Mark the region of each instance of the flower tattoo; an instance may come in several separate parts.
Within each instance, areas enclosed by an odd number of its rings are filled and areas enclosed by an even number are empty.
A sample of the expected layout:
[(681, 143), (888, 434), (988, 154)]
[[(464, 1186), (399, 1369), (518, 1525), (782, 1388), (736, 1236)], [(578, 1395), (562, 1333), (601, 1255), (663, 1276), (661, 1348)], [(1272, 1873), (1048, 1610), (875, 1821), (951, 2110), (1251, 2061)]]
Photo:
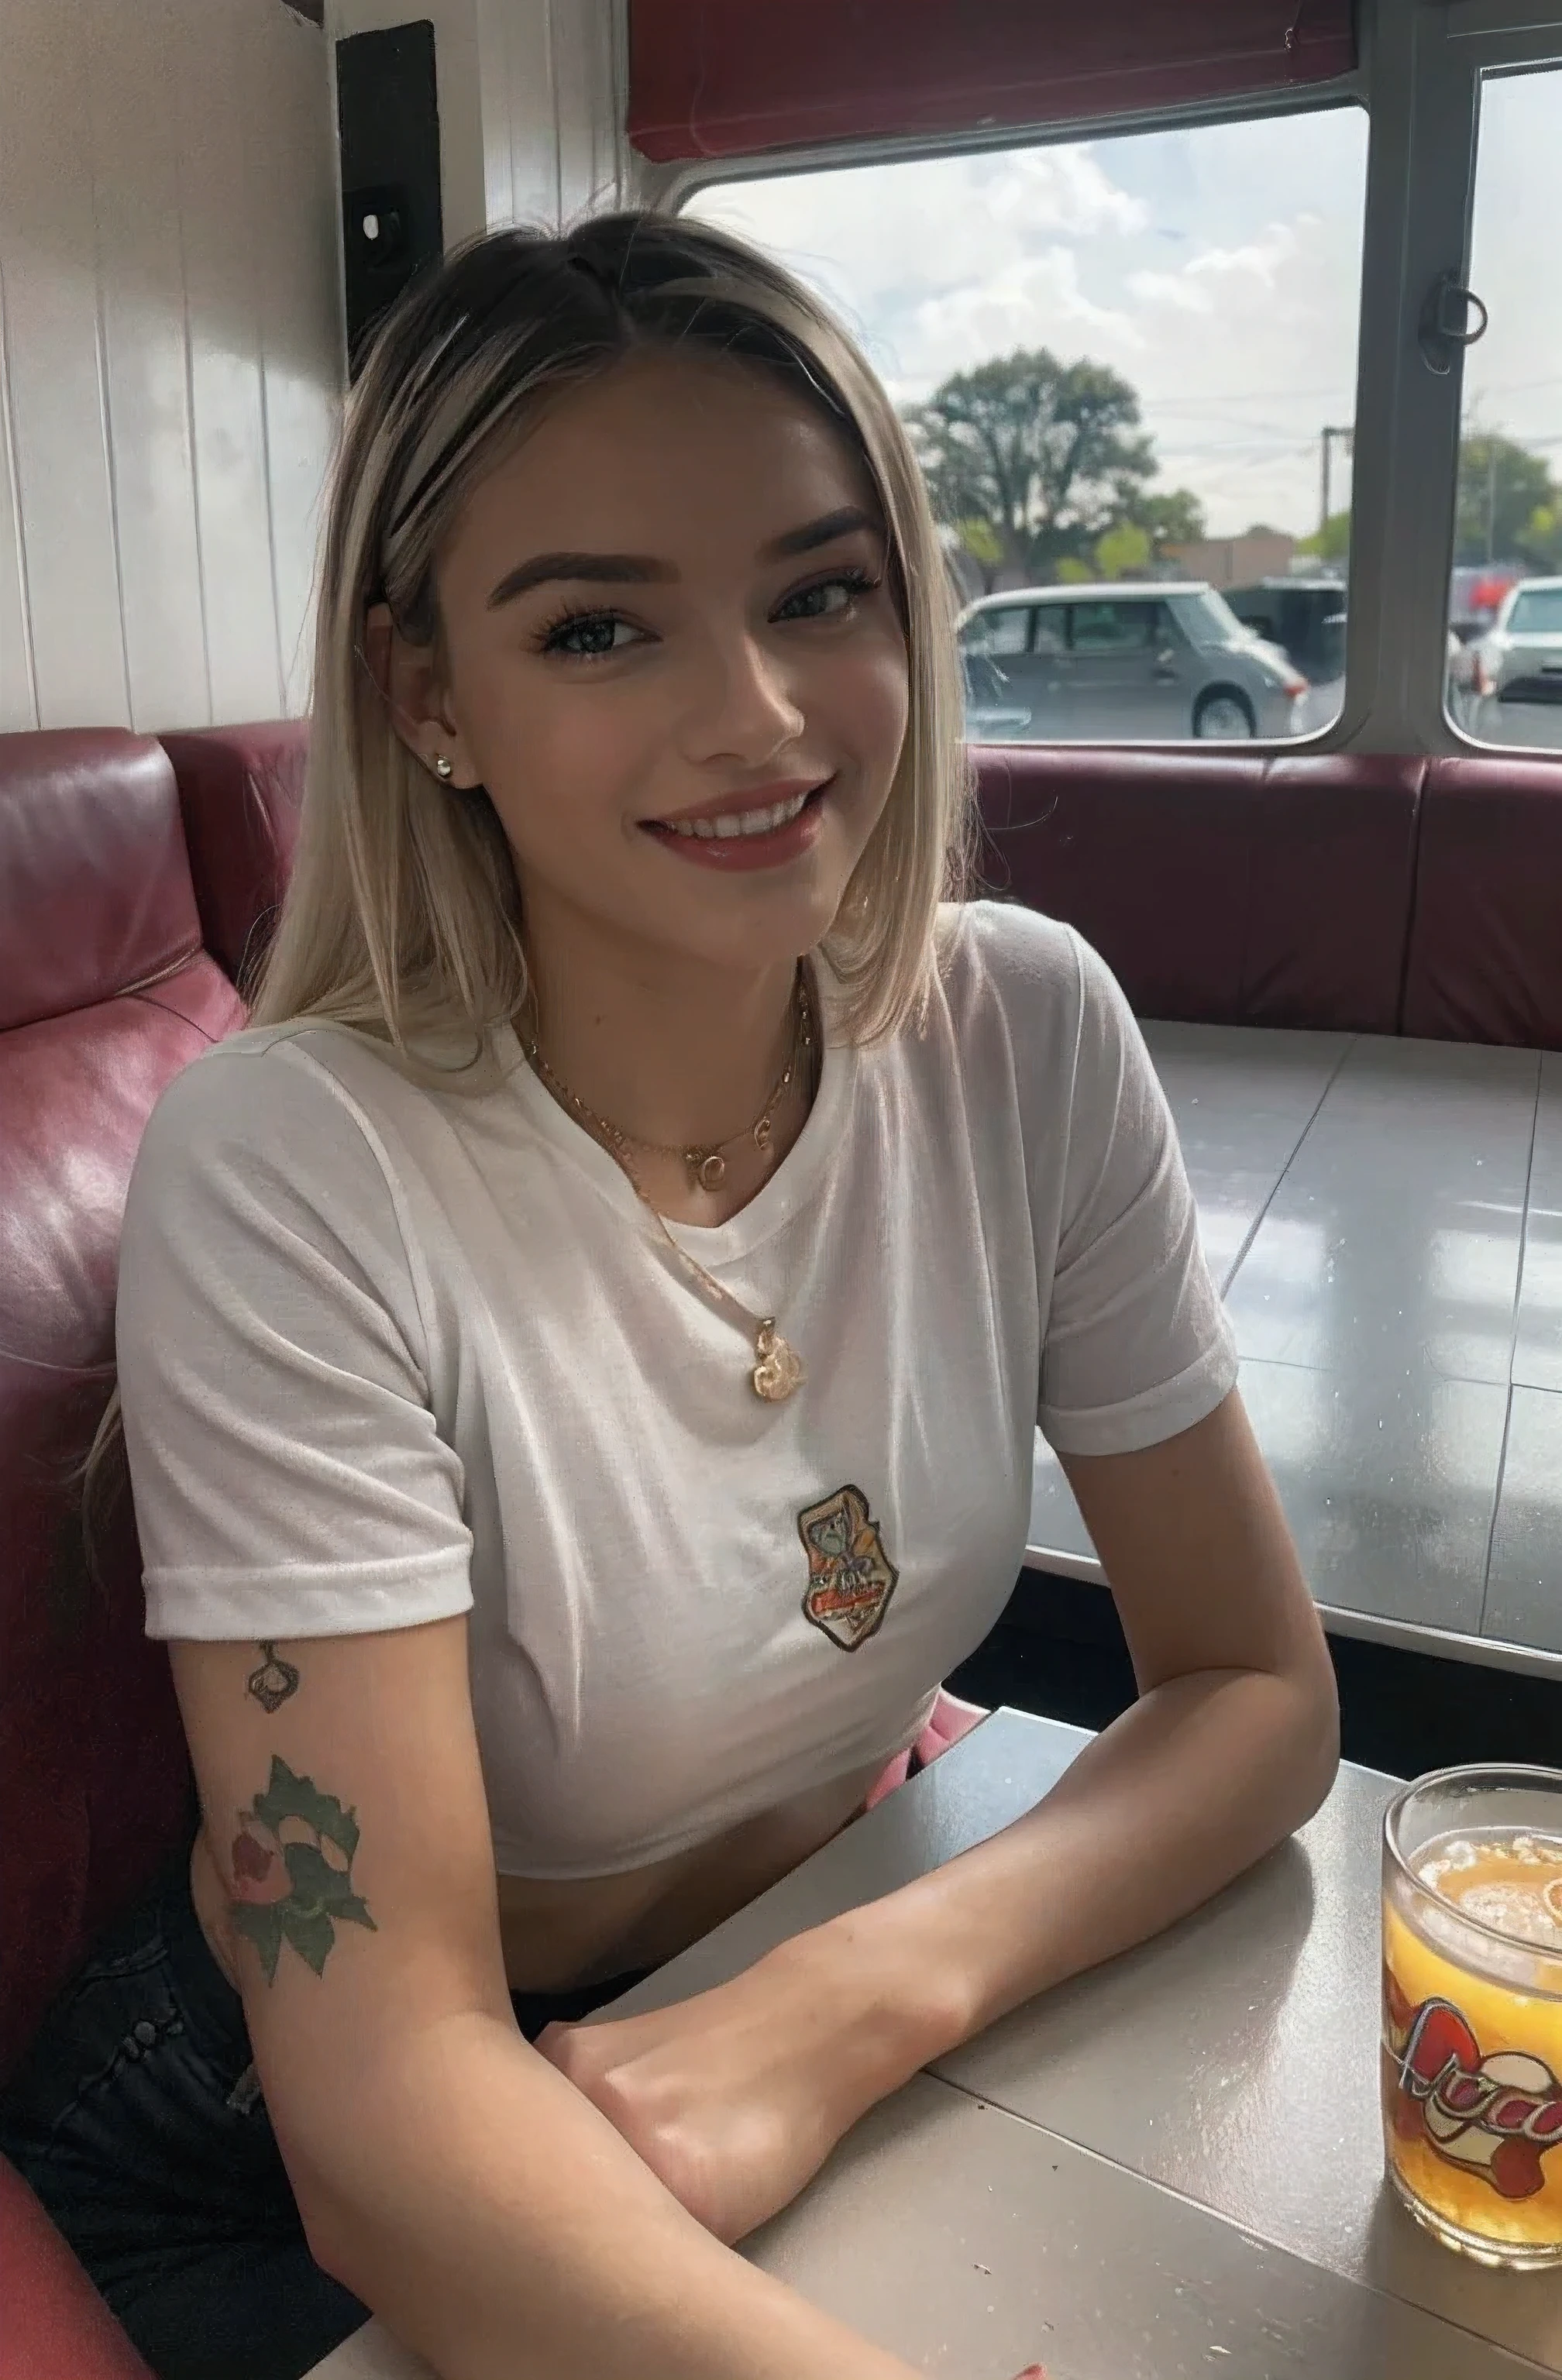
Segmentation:
[(287, 1939), (316, 1973), (321, 1975), (339, 1922), (350, 1922), (373, 1932), (378, 1930), (361, 1897), (352, 1888), (351, 1865), (360, 1836), (355, 1814), (274, 1755), (268, 1787), (240, 1816), (231, 1857), (236, 1899), (228, 1905), (235, 1926), (255, 1944), (267, 1982), (274, 1982), (284, 1939)]

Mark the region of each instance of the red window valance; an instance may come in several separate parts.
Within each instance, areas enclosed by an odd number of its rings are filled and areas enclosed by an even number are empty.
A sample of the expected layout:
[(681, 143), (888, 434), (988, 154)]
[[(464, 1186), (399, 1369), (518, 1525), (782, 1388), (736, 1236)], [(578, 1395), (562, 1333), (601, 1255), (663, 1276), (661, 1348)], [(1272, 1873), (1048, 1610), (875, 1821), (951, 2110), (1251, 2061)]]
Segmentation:
[(644, 157), (660, 162), (734, 156), (872, 138), (1065, 123), (1153, 106), (1268, 91), (1326, 81), (1349, 72), (1356, 63), (1352, 0), (1098, 0), (1085, 7), (1077, 0), (630, 0), (628, 137)]

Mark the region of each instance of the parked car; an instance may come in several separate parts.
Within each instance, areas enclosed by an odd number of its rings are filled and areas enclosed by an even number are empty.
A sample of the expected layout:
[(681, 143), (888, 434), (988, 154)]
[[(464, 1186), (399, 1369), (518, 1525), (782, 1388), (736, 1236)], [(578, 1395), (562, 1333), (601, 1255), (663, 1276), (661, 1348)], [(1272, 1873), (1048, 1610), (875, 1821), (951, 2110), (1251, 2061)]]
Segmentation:
[(981, 653), (962, 652), (961, 658), (965, 694), (965, 733), (968, 740), (985, 743), (1030, 740), (1031, 709), (1017, 698), (1002, 667), (989, 657)]
[(1297, 669), (1315, 684), (1326, 684), (1344, 677), (1346, 638), (1346, 589), (1336, 580), (1273, 577), (1223, 590), (1224, 599), (1239, 621), (1270, 644), (1279, 647)]
[(1520, 579), (1505, 596), (1490, 632), (1474, 646), (1468, 717), (1469, 731), (1479, 739), (1500, 745), (1527, 745), (1548, 748), (1562, 747), (1562, 577)]
[(1299, 708), (1309, 688), (1306, 677), (1280, 657), (1266, 653), (1206, 583), (1112, 583), (1098, 586), (1031, 588), (983, 597), (962, 613), (958, 633), (970, 689), (971, 665), (981, 661), (996, 668), (1004, 702), (1030, 713), (1026, 726), (1007, 729), (1003, 740), (1129, 742), (1286, 737), (1299, 731)]

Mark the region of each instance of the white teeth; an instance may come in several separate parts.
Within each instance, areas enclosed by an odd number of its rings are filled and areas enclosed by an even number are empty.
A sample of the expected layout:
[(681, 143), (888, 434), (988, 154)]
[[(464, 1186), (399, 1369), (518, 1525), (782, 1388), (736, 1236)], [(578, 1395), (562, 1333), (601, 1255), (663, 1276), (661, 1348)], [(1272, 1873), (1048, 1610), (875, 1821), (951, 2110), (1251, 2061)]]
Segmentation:
[(809, 795), (805, 793), (764, 809), (747, 812), (740, 816), (725, 814), (716, 818), (689, 821), (667, 821), (674, 832), (683, 836), (705, 839), (737, 839), (773, 832), (799, 814)]

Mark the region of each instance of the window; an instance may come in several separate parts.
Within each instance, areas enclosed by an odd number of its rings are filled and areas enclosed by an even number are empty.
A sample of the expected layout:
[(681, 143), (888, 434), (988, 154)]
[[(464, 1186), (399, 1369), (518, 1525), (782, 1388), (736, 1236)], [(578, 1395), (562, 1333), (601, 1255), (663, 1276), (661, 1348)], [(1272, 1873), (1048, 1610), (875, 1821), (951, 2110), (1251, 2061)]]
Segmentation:
[(1489, 328), (1465, 358), (1455, 554), (1450, 594), (1446, 708), (1454, 725), (1474, 740), (1495, 746), (1562, 750), (1562, 295), (1553, 268), (1553, 225), (1543, 195), (1562, 148), (1562, 67), (1486, 76), (1481, 91), (1470, 282), (1489, 311)]
[[(1020, 664), (1029, 739), (1179, 741), (1203, 735), (1289, 737), (1324, 728), (1339, 711), (1366, 141), (1365, 114), (1345, 105), (1275, 117), (709, 184), (688, 201), (692, 212), (759, 240), (814, 285), (861, 338), (921, 451), (949, 559), (968, 603), (1005, 590), (1079, 587), (1071, 650), (1061, 606), (1038, 604), (1029, 648), (1019, 605), (968, 617), (962, 648)], [(1246, 627), (1211, 591), (1294, 578), (1318, 589), (1335, 629), (1316, 634), (1317, 604), (1274, 635)], [(1071, 673), (1088, 656), (1153, 654), (1159, 634), (1177, 636), (1179, 666), (1139, 682), (1092, 662), (1089, 686)], [(1151, 606), (1107, 594), (1106, 587), (1185, 589), (1158, 631)]]
[(1075, 652), (1111, 651), (1147, 648), (1155, 638), (1161, 609), (1156, 603), (1117, 601), (1078, 601), (1070, 607), (1071, 646)]
[(1517, 636), (1540, 636), (1562, 638), (1562, 579), (1552, 583), (1539, 582), (1521, 584), (1515, 591), (1505, 624), (1508, 633)]
[(1028, 648), (1028, 611), (1022, 607), (1007, 607), (979, 613), (966, 624), (961, 635), (961, 646), (968, 653), (992, 656), (997, 658), (1024, 654)]

